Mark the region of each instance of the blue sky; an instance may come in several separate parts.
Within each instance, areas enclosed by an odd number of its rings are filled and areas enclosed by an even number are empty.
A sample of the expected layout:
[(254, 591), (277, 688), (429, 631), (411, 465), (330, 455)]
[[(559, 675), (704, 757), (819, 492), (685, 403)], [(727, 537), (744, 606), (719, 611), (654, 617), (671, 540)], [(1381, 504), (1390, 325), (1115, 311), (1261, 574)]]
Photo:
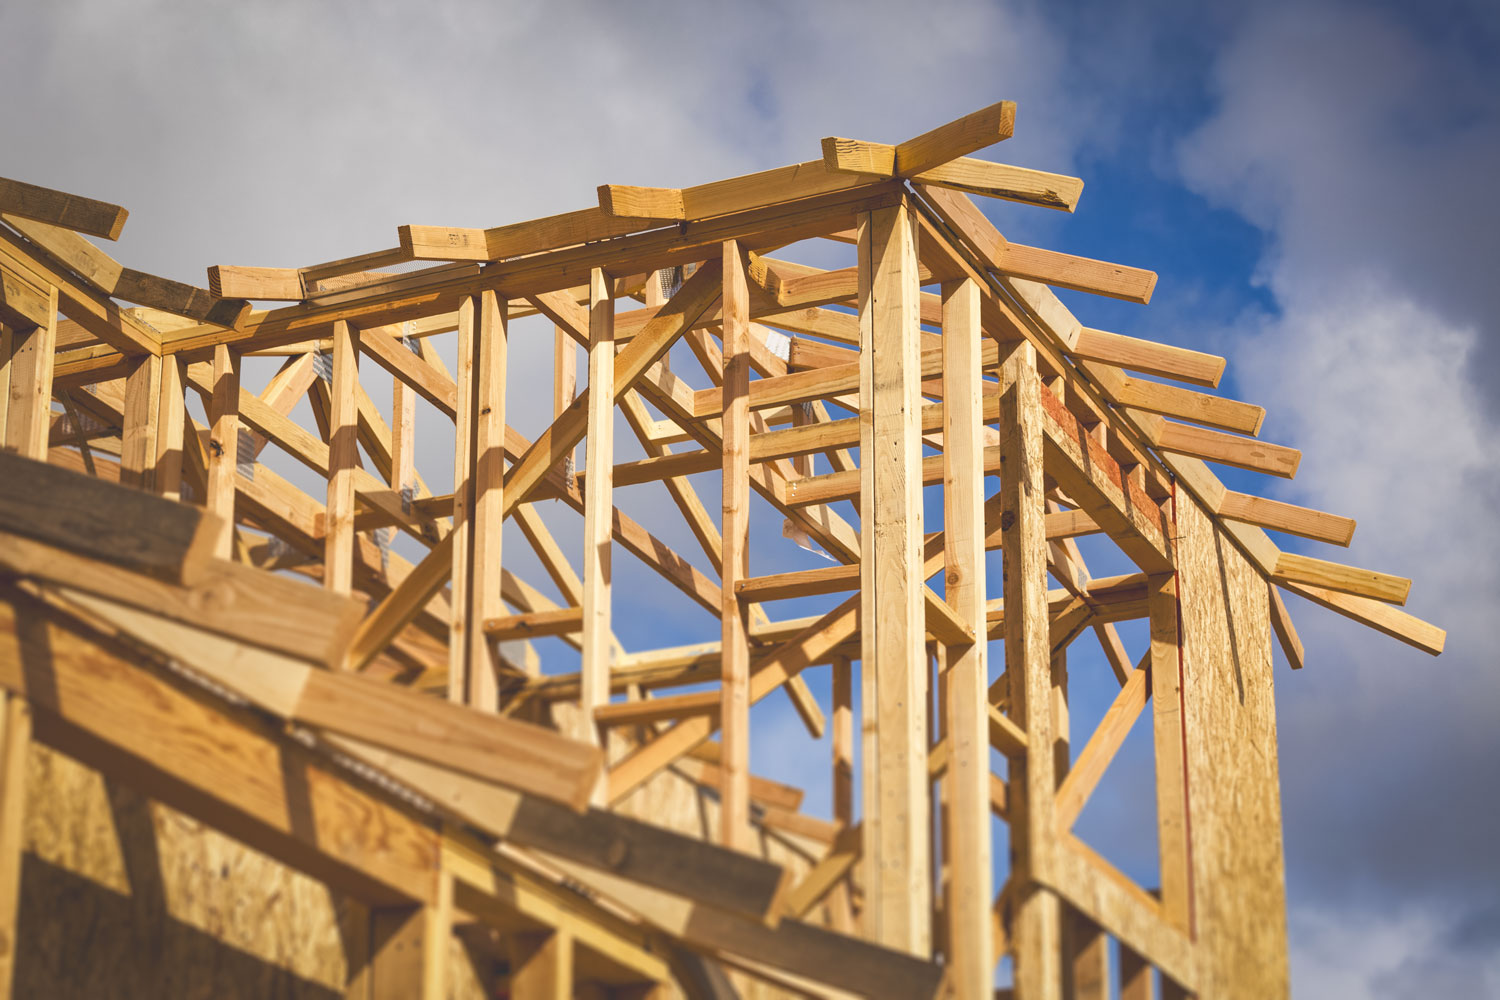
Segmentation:
[[(1150, 307), (1068, 295), (1085, 324), (1223, 353), (1230, 359), (1224, 392), (1268, 407), (1263, 437), (1304, 449), (1303, 469), (1290, 485), (1226, 473), (1233, 485), (1349, 515), (1361, 522), (1350, 552), (1324, 554), (1415, 578), (1410, 609), (1450, 629), (1449, 651), (1437, 661), (1294, 600), (1310, 666), (1277, 674), (1294, 987), (1299, 996), (1370, 998), (1500, 995), (1500, 867), (1496, 861), (1500, 694), (1488, 624), (1498, 597), (1500, 364), (1495, 264), (1500, 258), (1500, 83), (1493, 62), (1500, 22), (1493, 3), (1144, 3), (498, 4), (61, 2), (1, 9), (3, 174), (122, 203), (133, 212), (117, 254), (130, 265), (202, 284), (206, 264), (299, 265), (392, 245), (398, 223), (488, 226), (586, 206), (602, 181), (678, 186), (815, 157), (824, 134), (895, 141), (1003, 97), (1019, 102), (1016, 137), (984, 155), (1086, 179), (1080, 210), (1071, 216), (1006, 204), (985, 207), (1011, 239), (1157, 270), (1161, 276)], [(619, 585), (618, 630), (630, 649), (714, 637), (713, 623), (687, 602)], [(776, 698), (758, 713), (757, 765), (826, 795), (824, 760)], [(1150, 835), (1119, 794), (1084, 823), (1121, 831), (1118, 860), (1134, 870), (1150, 866)], [(693, 543), (652, 494), (622, 495), (621, 505), (686, 553)], [(512, 423), (532, 434), (546, 423), (547, 393), (512, 383)], [(547, 369), (551, 332), (518, 325), (513, 364)], [(432, 450), (419, 466), (438, 491), (446, 489), (441, 427), (423, 415)], [(761, 573), (812, 558), (767, 549), (754, 566)], [(1127, 757), (1114, 782), (1150, 775)], [(776, 536), (780, 520), (759, 510), (756, 528)], [(571, 518), (548, 514), (560, 532), (577, 533)], [(638, 579), (621, 555), (617, 581)], [(508, 537), (518, 572), (531, 564)]]

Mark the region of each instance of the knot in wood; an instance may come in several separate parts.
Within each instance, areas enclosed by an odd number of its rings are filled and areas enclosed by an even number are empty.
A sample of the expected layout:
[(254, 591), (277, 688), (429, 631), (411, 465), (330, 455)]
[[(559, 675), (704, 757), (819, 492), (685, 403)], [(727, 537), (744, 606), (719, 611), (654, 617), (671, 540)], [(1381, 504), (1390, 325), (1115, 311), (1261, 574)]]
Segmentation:
[(1015, 524), (1016, 518), (1016, 513), (1012, 510), (1006, 510), (1001, 513), (999, 524), (1002, 531), (1008, 530)]
[(611, 840), (605, 848), (605, 861), (609, 868), (616, 871), (620, 870), (625, 864), (629, 856), (629, 846), (625, 840), (617, 837)]

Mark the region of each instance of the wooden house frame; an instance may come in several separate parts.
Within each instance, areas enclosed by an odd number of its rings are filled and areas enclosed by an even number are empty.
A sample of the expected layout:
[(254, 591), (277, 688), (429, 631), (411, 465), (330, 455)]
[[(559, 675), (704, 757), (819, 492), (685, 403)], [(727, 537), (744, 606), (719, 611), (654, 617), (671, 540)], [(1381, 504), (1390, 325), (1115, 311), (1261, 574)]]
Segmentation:
[[(810, 162), (684, 189), (603, 186), (586, 210), (484, 230), (401, 226), (396, 247), (304, 268), (212, 267), (205, 290), (124, 268), (84, 235), (114, 240), (127, 214), (113, 205), (0, 179), (0, 694), (0, 997), (15, 965), (28, 744), (50, 745), (362, 901), (402, 948), (371, 945), (347, 996), (449, 996), (445, 942), (460, 923), (495, 928), (509, 957), (509, 996), (724, 996), (753, 979), (796, 995), (989, 998), (1007, 956), (1017, 998), (1272, 997), (1288, 993), (1271, 637), (1298, 668), (1303, 651), (1279, 593), (1284, 589), (1435, 655), (1444, 633), (1402, 611), (1409, 581), (1281, 550), (1265, 529), (1347, 546), (1353, 520), (1227, 489), (1206, 463), (1290, 478), (1299, 453), (1258, 439), (1263, 409), (1215, 395), (1223, 358), (1083, 326), (1053, 287), (1147, 303), (1155, 274), (1006, 241), (970, 195), (1072, 211), (1083, 182), (971, 156), (1011, 135), (1015, 108), (1005, 101), (896, 145), (831, 137)], [(1138, 886), (1072, 833), (1073, 826), (1133, 723), (1150, 708), (1161, 885)], [(750, 772), (751, 704), (787, 696), (813, 734), (832, 728), (833, 822), (809, 818)], [(627, 652), (611, 629), (611, 554), (618, 546), (704, 610), (706, 644)], [(532, 441), (507, 423), (508, 326), (537, 313), (555, 326), (554, 421)], [(684, 766), (718, 801), (708, 841), (629, 817), (618, 808), (667, 768)], [(832, 563), (773, 576), (749, 575), (751, 490)], [(614, 488), (661, 483), (699, 547), (675, 552), (615, 505)], [(414, 471), (414, 413), (419, 400), (453, 421), (455, 484), (432, 491)], [(500, 526), (513, 516), (562, 601), (504, 568)], [(797, 874), (760, 856), (758, 830), (810, 835), (822, 852)], [(1069, 680), (1118, 689), (1094, 732), (1069, 731)], [(582, 565), (573, 565), (533, 504), (550, 498), (581, 513)], [(825, 271), (794, 262), (782, 249), (817, 239), (854, 247), (856, 266)], [(327, 485), (311, 497), (256, 460), (263, 447), (283, 449)], [(1105, 650), (1113, 676), (1069, 678), (1067, 649), (1089, 632)], [(1136, 569), (1094, 579), (1076, 540), (1107, 538)], [(541, 638), (562, 637), (581, 652), (577, 673), (539, 669)], [(839, 594), (825, 614), (776, 620), (774, 600)], [(240, 387), (243, 357), (284, 359), (263, 392)], [(389, 421), (359, 382), (369, 364), (394, 378)], [(647, 457), (617, 462), (613, 437), (619, 409)], [(1130, 656), (1116, 623), (1147, 621), (1149, 646)], [(800, 675), (831, 672), (831, 721)], [(942, 531), (923, 532), (923, 490), (942, 496)], [(377, 540), (392, 528), (421, 546), (414, 563)], [(716, 470), (723, 496), (700, 496), (689, 477)], [(455, 371), (433, 349), (436, 337), (457, 338)], [(307, 397), (318, 427), (303, 428), (288, 414)], [(587, 387), (578, 393), (574, 343), (587, 350)], [(996, 856), (996, 817), (1008, 826), (1009, 864)], [(986, 552), (998, 549), (1003, 579), (986, 578)], [(204, 400), (206, 426), (188, 415), (188, 393)], [(682, 342), (698, 366), (666, 362)]]

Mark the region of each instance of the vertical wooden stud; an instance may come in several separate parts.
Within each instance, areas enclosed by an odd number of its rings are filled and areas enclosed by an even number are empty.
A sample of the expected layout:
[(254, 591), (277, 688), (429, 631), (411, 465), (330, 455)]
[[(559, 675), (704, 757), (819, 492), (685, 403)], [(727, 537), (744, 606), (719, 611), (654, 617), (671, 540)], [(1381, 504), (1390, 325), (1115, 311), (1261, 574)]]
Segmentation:
[(148, 490), (155, 490), (154, 473), (158, 448), (156, 439), (159, 428), (158, 416), (161, 399), (162, 357), (148, 355), (136, 361), (134, 370), (126, 377), (120, 464), (120, 480), (122, 484)]
[(17, 952), (18, 912), (25, 811), (27, 758), (31, 732), (30, 708), (25, 699), (15, 694), (0, 691), (0, 1000), (10, 1000)]
[(747, 851), (754, 847), (750, 826), (750, 625), (747, 606), (736, 592), (739, 582), (750, 575), (750, 289), (738, 243), (731, 239), (724, 244), (723, 336), (724, 340), (723, 490), (724, 508), (723, 528), (722, 675), (719, 721), (721, 740), (719, 802), (722, 840), (725, 845)]
[(561, 928), (553, 931), (512, 934), (508, 939), (511, 976), (509, 989), (512, 1000), (574, 1000), (573, 966), (574, 940), (569, 930)]
[(861, 509), (862, 513), (861, 632), (863, 669), (874, 676), (877, 735), (874, 774), (866, 763), (866, 780), (877, 780), (876, 812), (866, 812), (866, 844), (875, 843), (878, 853), (873, 882), (865, 888), (875, 941), (924, 957), (930, 952), (932, 891), (927, 764), (927, 678), (922, 564), (919, 291), (915, 233), (907, 204), (867, 213), (859, 229), (859, 316), (861, 336)]
[(1011, 760), (1008, 805), (1013, 859), (1012, 871), (1018, 887), (1012, 930), (1017, 1000), (1053, 1000), (1061, 995), (1059, 899), (1039, 883), (1048, 877), (1053, 839), (1053, 802), (1056, 786), (1052, 740), (1051, 700), (1052, 676), (1047, 598), (1047, 552), (1044, 521), (1043, 456), (1039, 383), (1032, 346), (1021, 343), (1001, 362), (1001, 524), (1004, 576), (1006, 674), (1009, 678), (1011, 713), (1027, 733), (1029, 753)]
[(330, 438), (324, 566), (324, 587), (336, 593), (347, 594), (352, 592), (355, 533), (355, 477), (358, 466), (358, 333), (346, 322), (341, 320), (334, 323), (332, 339), (332, 384), (330, 388)]
[(1176, 579), (1174, 575), (1154, 576), (1148, 580), (1147, 598), (1150, 627), (1152, 704), (1156, 770), (1158, 836), (1162, 910), (1167, 920), (1187, 934), (1191, 919), (1190, 852), (1187, 824), (1187, 800)]
[(947, 776), (949, 822), (946, 858), (950, 889), (946, 905), (948, 966), (958, 1000), (988, 999), (993, 993), (994, 954), (989, 912), (993, 893), (986, 620), (985, 551), (980, 293), (977, 283), (971, 279), (943, 287), (944, 497), (945, 594), (947, 602), (959, 618), (975, 629), (979, 642), (943, 646), (946, 695), (944, 732), (951, 752)]
[(471, 583), (472, 522), (474, 502), (475, 412), (477, 407), (475, 369), (478, 350), (481, 305), (477, 296), (465, 296), (458, 308), (456, 372), (457, 400), (455, 418), (454, 474), (448, 693), (450, 700), (462, 703), (468, 702), (471, 644), (468, 636)]
[(181, 496), (184, 454), (184, 435), (186, 420), (184, 391), (181, 362), (175, 355), (164, 355), (161, 360), (160, 395), (157, 411), (153, 481), (156, 493), (173, 500), (179, 500)]
[(583, 565), (581, 696), (578, 739), (597, 745), (601, 742), (594, 721), (594, 710), (609, 702), (611, 642), (610, 586), (613, 509), (612, 502), (615, 356), (613, 300), (610, 296), (609, 279), (602, 269), (594, 268), (590, 280), (590, 341), (588, 371), (588, 403), (586, 448), (585, 515)]
[(1120, 961), (1120, 979), (1119, 1000), (1156, 1000), (1155, 980), (1152, 966), (1140, 955), (1122, 944), (1119, 949)]
[(1097, 924), (1070, 907), (1064, 907), (1062, 936), (1065, 958), (1063, 965), (1065, 1000), (1109, 1000), (1111, 981), (1108, 937)]
[(474, 422), (473, 455), (474, 460), (471, 547), (469, 558), (468, 703), (485, 711), (498, 711), (498, 690), (494, 649), (482, 630), (483, 621), (507, 613), (501, 598), (501, 544), (504, 515), (504, 451), (508, 338), (505, 304), (492, 289), (478, 295), (478, 353), (473, 366), (475, 385), (471, 414)]
[(232, 558), (235, 519), (234, 515), (239, 427), (240, 357), (225, 344), (215, 345), (213, 359), (213, 386), (209, 406), (210, 429), (208, 455), (206, 508), (222, 519), (215, 551), (218, 558)]
[(5, 445), (23, 455), (45, 461), (47, 456), (50, 428), (53, 369), (56, 341), (57, 289), (49, 289), (49, 323), (28, 328), (16, 327), (11, 330), (10, 347), (8, 411), (5, 428)]

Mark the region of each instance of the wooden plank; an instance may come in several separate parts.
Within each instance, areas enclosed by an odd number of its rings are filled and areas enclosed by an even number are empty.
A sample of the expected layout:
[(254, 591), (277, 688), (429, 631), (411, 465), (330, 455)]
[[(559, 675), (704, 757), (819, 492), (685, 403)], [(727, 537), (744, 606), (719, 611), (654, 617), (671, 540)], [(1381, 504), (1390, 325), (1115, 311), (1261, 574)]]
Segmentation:
[(111, 240), (117, 239), (129, 214), (127, 210), (117, 205), (5, 178), (0, 178), (0, 210), (27, 219), (58, 226)]
[(568, 607), (529, 612), (501, 617), (488, 618), (484, 620), (483, 631), (492, 641), (560, 635), (565, 635), (581, 631), (582, 611), (580, 607)]
[(153, 490), (157, 450), (158, 411), (161, 401), (161, 384), (162, 360), (159, 356), (147, 355), (135, 362), (134, 369), (126, 379), (121, 452), (121, 484)]
[[(325, 664), (340, 653), (363, 613), (362, 605), (284, 575), (265, 573), (227, 560), (205, 560), (186, 586), (123, 568), (99, 559), (95, 551), (82, 556), (18, 535), (0, 534), (0, 564), (12, 573), (66, 585), (244, 642)], [(191, 524), (203, 516), (201, 508), (180, 505), (147, 523), (148, 530), (160, 530), (170, 522)], [(127, 540), (134, 532), (124, 525), (116, 530)]]
[(1323, 587), (1299, 583), (1287, 582), (1282, 585), (1285, 589), (1414, 647), (1434, 655), (1442, 653), (1446, 637), (1446, 631), (1378, 600), (1347, 594)]
[(736, 584), (735, 591), (741, 600), (757, 602), (795, 598), (847, 591), (857, 589), (860, 584), (860, 567), (856, 564), (824, 567), (743, 579)]
[(722, 248), (723, 288), (721, 303), (724, 368), (722, 393), (722, 576), (720, 725), (721, 731), (720, 839), (723, 845), (751, 851), (755, 846), (750, 825), (749, 772), (750, 734), (749, 703), (750, 652), (748, 603), (742, 601), (737, 588), (749, 575), (749, 389), (750, 383), (748, 279), (737, 242), (727, 241)]
[(583, 634), (580, 702), (575, 738), (597, 746), (600, 739), (594, 723), (596, 710), (609, 703), (612, 556), (611, 547), (613, 441), (616, 362), (613, 322), (614, 306), (606, 273), (597, 267), (590, 274), (588, 390), (586, 466), (595, 473), (587, 481), (584, 497), (583, 586), (582, 598)]
[(921, 955), (930, 952), (931, 896), (927, 766), (927, 698), (925, 585), (922, 570), (921, 436), (918, 428), (920, 335), (915, 234), (907, 205), (872, 212), (861, 221), (859, 250), (860, 384), (862, 405), (871, 415), (861, 436), (861, 511), (868, 524), (879, 524), (882, 530), (861, 532), (861, 662), (876, 678), (877, 758), (866, 763), (865, 782), (879, 792), (865, 812), (870, 881), (866, 882), (867, 934), (884, 945)]
[(1296, 583), (1399, 605), (1405, 604), (1411, 585), (1411, 580), (1379, 572), (1345, 565), (1288, 552), (1281, 552), (1278, 557), (1270, 579), (1281, 584)]
[(1041, 282), (1054, 287), (1065, 288), (1141, 304), (1149, 303), (1158, 276), (1154, 271), (1009, 242), (998, 256), (996, 271), (1005, 275)]
[(1111, 395), (1120, 405), (1235, 432), (1252, 435), (1258, 433), (1266, 413), (1262, 407), (1209, 395), (1175, 386), (1120, 376), (1110, 388)]
[(47, 454), (57, 326), (57, 291), (49, 288), (45, 322), (35, 326), (14, 326), (10, 328), (8, 361), (9, 391), (3, 402), (7, 411), (4, 444), (21, 455), (45, 462)]
[(403, 225), (398, 227), (399, 243), (403, 251), (413, 260), (485, 261), (490, 259), (485, 230), (426, 226)]
[(1082, 327), (1071, 353), (1077, 357), (1148, 374), (1171, 378), (1213, 388), (1218, 386), (1226, 365), (1225, 359), (1214, 355), (1086, 327)]
[(1150, 668), (1156, 772), (1157, 830), (1161, 906), (1165, 918), (1185, 934), (1190, 933), (1192, 900), (1191, 845), (1189, 834), (1189, 808), (1185, 750), (1186, 746), (1180, 629), (1176, 577), (1151, 577), (1148, 581), (1148, 602), (1150, 621)]
[(26, 328), (46, 325), (50, 317), (56, 318), (56, 302), (50, 299), (48, 293), (7, 269), (0, 269), (0, 320), (13, 327)]
[(1220, 516), (1267, 528), (1346, 547), (1350, 542), (1357, 523), (1353, 519), (1266, 498), (1226, 490), (1216, 510)]
[(300, 271), (294, 268), (266, 268), (218, 265), (208, 267), (207, 274), (210, 292), (222, 298), (279, 301), (298, 301), (304, 298), (306, 291)]
[(1161, 450), (1289, 479), (1294, 477), (1301, 458), (1300, 451), (1288, 447), (1172, 421), (1165, 421), (1152, 442)]
[(118, 487), (72, 471), (0, 451), (0, 529), (112, 564), (124, 566), (166, 579), (192, 583), (206, 574), (220, 531), (219, 519), (199, 508), (180, 505), (149, 494)]
[(1013, 135), (1015, 116), (1015, 102), (1001, 101), (898, 144), (895, 151), (895, 168), (901, 176), (913, 176), (1006, 139)]
[(574, 940), (570, 931), (564, 928), (548, 931), (511, 934), (506, 939), (510, 970), (509, 995), (514, 1000), (571, 1000), (575, 996), (574, 977)]
[(686, 219), (682, 190), (671, 188), (657, 188), (607, 184), (598, 186), (597, 192), (601, 211), (610, 216), (669, 221), (677, 221)]
[[(991, 996), (996, 957), (989, 928), (992, 891), (987, 641), (945, 645), (942, 656), (947, 676), (944, 731), (951, 757), (946, 780), (949, 828), (944, 844), (951, 889), (947, 897), (945, 950), (956, 998), (978, 1000)], [(944, 578), (947, 603), (971, 632), (983, 634), (986, 610), (982, 395), (980, 292), (977, 283), (971, 279), (943, 285), (944, 403)]]
[(1079, 178), (964, 157), (923, 171), (910, 177), (916, 184), (942, 187), (973, 194), (1070, 212), (1074, 211), (1085, 183)]
[[(1032, 348), (1022, 343), (1003, 362), (1000, 370), (1002, 478), (1000, 522), (1003, 536), (1006, 674), (1009, 678), (1009, 712), (1023, 728), (1030, 746), (1051, 747), (1051, 646), (1047, 608), (1043, 473), (1044, 427), (1048, 424)], [(1037, 880), (1047, 884), (1054, 866), (1054, 762), (1052, 753), (1038, 752), (1011, 759), (1008, 787), (1013, 867), (1023, 880)], [(1059, 928), (1060, 912), (1056, 896), (1023, 883), (1012, 919), (1013, 954), (1017, 992), (1032, 998), (1058, 997), (1061, 982)]]
[(452, 498), (453, 540), (451, 563), (448, 567), (451, 601), (449, 622), (447, 695), (450, 701), (460, 704), (471, 704), (471, 690), (475, 685), (471, 660), (472, 644), (467, 633), (480, 622), (470, 617), (472, 574), (472, 528), (474, 496), (473, 490), (476, 397), (477, 383), (475, 365), (478, 354), (479, 322), (479, 304), (475, 296), (464, 296), (458, 308), (454, 466), (454, 486)]
[(468, 703), (486, 711), (498, 710), (499, 696), (494, 645), (482, 629), (473, 626), (505, 613), (502, 595), (502, 533), (505, 516), (504, 488), (509, 334), (505, 303), (488, 289), (477, 297), (478, 328), (472, 376), (475, 382), (471, 412), (472, 430), (473, 491), (468, 618), (466, 632), (469, 649)]
[(232, 558), (235, 517), (235, 482), (240, 421), (238, 408), (240, 393), (240, 356), (226, 345), (220, 344), (213, 349), (212, 390), (208, 408), (210, 431), (208, 446), (207, 490), (205, 505), (208, 511), (219, 519), (214, 553), (218, 558)]
[(1064, 973), (1063, 995), (1068, 1000), (1110, 1000), (1111, 974), (1109, 938), (1097, 924), (1070, 907), (1064, 913), (1063, 939), (1064, 955), (1063, 969)]
[(359, 343), (358, 334), (345, 322), (335, 323), (333, 336), (329, 462), (324, 548), (324, 586), (334, 593), (347, 594), (352, 592), (355, 533), (355, 471), (359, 463), (357, 432), (357, 407)]
[(1296, 670), (1301, 669), (1305, 662), (1304, 648), (1278, 589), (1274, 584), (1268, 583), (1270, 623), (1291, 669)]
[(24, 697), (8, 691), (0, 691), (0, 1000), (11, 1000), (18, 949), (22, 855), (25, 844), (26, 790), (27, 765), (32, 729), (31, 708)]

